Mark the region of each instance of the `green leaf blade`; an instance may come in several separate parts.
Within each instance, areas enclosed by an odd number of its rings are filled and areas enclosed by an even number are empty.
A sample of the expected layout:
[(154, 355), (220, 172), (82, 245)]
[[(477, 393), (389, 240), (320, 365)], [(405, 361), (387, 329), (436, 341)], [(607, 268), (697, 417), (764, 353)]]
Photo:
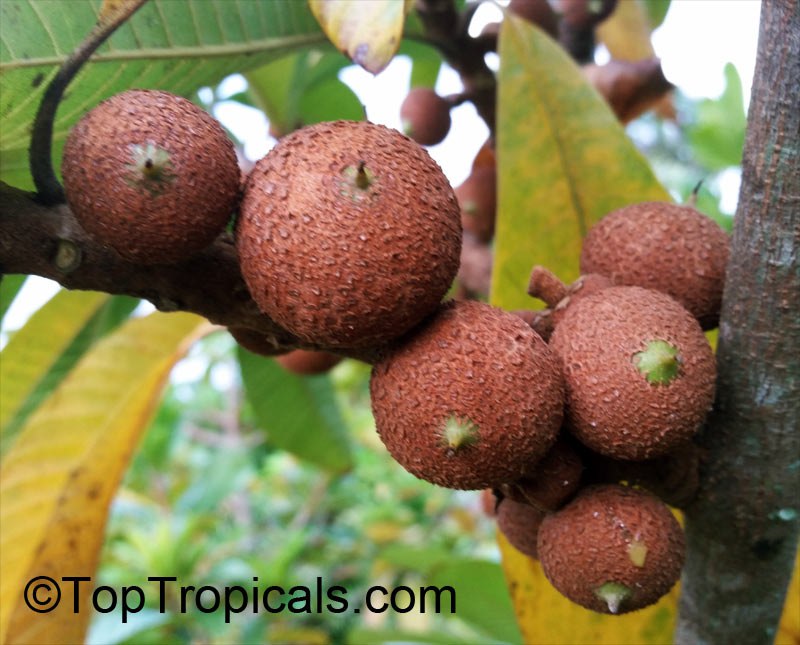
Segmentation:
[(245, 391), (259, 425), (267, 431), (270, 443), (303, 459), (335, 473), (344, 472), (352, 468), (353, 464), (350, 445), (345, 426), (335, 400), (333, 389), (328, 376), (303, 377), (288, 373), (273, 360), (258, 356), (239, 348), (238, 355)]

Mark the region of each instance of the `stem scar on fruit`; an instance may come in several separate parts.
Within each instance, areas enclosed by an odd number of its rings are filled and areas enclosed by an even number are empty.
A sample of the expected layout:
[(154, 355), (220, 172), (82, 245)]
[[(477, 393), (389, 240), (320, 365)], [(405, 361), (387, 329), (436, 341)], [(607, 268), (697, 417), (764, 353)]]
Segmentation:
[(679, 374), (682, 361), (678, 348), (663, 340), (656, 339), (649, 342), (644, 350), (633, 355), (633, 363), (641, 374), (652, 384), (670, 384)]
[(453, 454), (459, 449), (473, 444), (477, 441), (479, 428), (474, 422), (467, 418), (463, 418), (451, 413), (445, 421), (443, 426), (440, 431), (440, 436), (443, 442), (448, 448), (448, 454)]
[(360, 160), (357, 166), (347, 166), (342, 173), (345, 178), (341, 183), (341, 195), (349, 197), (355, 201), (362, 200), (371, 193), (370, 188), (377, 183), (377, 179), (374, 174), (366, 165), (366, 161)]
[(130, 172), (129, 179), (130, 184), (143, 186), (152, 193), (158, 193), (164, 190), (164, 184), (171, 182), (174, 178), (174, 174), (170, 171), (171, 165), (169, 152), (149, 141), (144, 145), (130, 144), (131, 158), (132, 162), (127, 166)]

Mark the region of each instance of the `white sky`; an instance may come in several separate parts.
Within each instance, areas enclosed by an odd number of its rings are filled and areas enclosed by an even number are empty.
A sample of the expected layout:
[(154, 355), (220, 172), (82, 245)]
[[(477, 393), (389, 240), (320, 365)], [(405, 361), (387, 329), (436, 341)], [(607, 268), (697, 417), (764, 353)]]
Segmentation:
[[(653, 36), (653, 44), (668, 79), (691, 98), (718, 98), (724, 87), (723, 68), (728, 61), (735, 65), (742, 79), (746, 106), (748, 104), (756, 54), (760, 0), (672, 0), (666, 19)], [(366, 107), (368, 118), (373, 122), (400, 129), (399, 106), (409, 86), (410, 66), (408, 59), (397, 57), (381, 75), (375, 77), (357, 67), (347, 67), (340, 77), (351, 86)], [(453, 124), (449, 135), (443, 143), (429, 149), (454, 186), (460, 184), (468, 174), (474, 155), (489, 133), (470, 103), (452, 110)], [(245, 152), (254, 160), (263, 156), (275, 141), (268, 136), (266, 119), (256, 110), (229, 102), (219, 106), (214, 114), (238, 136), (246, 140)], [(20, 328), (32, 313), (48, 300), (59, 288), (55, 282), (32, 276), (5, 316), (0, 346), (5, 344), (8, 331)], [(458, 77), (450, 68), (442, 70), (435, 89), (442, 94), (456, 93), (462, 89)], [(232, 93), (242, 89), (243, 79), (233, 77), (227, 90)], [(492, 19), (492, 10), (487, 7), (483, 12), (487, 19)], [(730, 191), (734, 198), (738, 190), (734, 182)]]

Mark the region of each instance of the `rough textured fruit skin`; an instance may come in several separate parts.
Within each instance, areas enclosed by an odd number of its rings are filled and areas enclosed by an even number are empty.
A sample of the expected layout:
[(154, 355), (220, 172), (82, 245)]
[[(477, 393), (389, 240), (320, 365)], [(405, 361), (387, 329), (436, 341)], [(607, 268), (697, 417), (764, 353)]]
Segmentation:
[(563, 439), (559, 439), (552, 447), (520, 480), (501, 486), (500, 490), (504, 496), (517, 502), (524, 503), (544, 511), (554, 511), (578, 490), (583, 470), (583, 463), (577, 452)]
[(567, 294), (552, 310), (552, 323), (553, 327), (557, 326), (565, 314), (566, 310), (587, 296), (614, 285), (610, 279), (605, 276), (597, 274), (588, 274), (581, 276), (567, 288)]
[(703, 329), (713, 329), (718, 323), (724, 280), (730, 245), (729, 236), (712, 220), (691, 207), (662, 202), (644, 202), (627, 206), (608, 214), (592, 227), (584, 240), (580, 262), (581, 273), (597, 273), (608, 276), (615, 284), (639, 286), (665, 292), (680, 302), (700, 321)]
[(410, 90), (401, 105), (400, 116), (404, 132), (420, 145), (431, 146), (442, 142), (447, 135), (451, 126), (450, 105), (445, 99), (437, 94), (433, 89), (425, 87), (415, 87)]
[(327, 372), (335, 366), (342, 360), (341, 356), (322, 351), (316, 351), (297, 349), (277, 357), (276, 360), (284, 369), (295, 374), (302, 375), (315, 375)]
[[(685, 558), (685, 540), (682, 529), (666, 505), (651, 494), (625, 486), (607, 485), (587, 487), (563, 509), (546, 517), (539, 528), (537, 546), (538, 555), (546, 576), (557, 590), (575, 603), (597, 612), (611, 613), (608, 607), (593, 591), (608, 581), (623, 584), (632, 591), (631, 597), (622, 602), (617, 613), (625, 613), (651, 605), (668, 592), (679, 578)], [(637, 566), (631, 558), (629, 549), (633, 540), (647, 548), (643, 566)]]
[[(322, 347), (355, 348), (379, 345), (403, 334), (435, 310), (458, 271), (461, 243), (460, 213), (454, 193), (442, 171), (423, 148), (397, 131), (365, 122), (338, 121), (314, 125), (286, 135), (255, 167), (248, 180), (237, 226), (236, 242), (244, 279), (261, 310), (301, 339)], [(362, 162), (370, 185), (362, 190), (357, 184), (356, 173)]]
[(539, 528), (545, 517), (546, 512), (530, 505), (518, 502), (510, 498), (504, 498), (499, 504), (496, 511), (496, 516), (498, 527), (512, 545), (520, 552), (533, 558), (538, 558), (537, 545), (537, 537)]
[[(569, 431), (588, 447), (604, 455), (620, 459), (641, 460), (660, 456), (688, 440), (700, 428), (713, 402), (716, 369), (714, 355), (697, 321), (677, 302), (663, 293), (637, 287), (611, 287), (587, 296), (567, 309), (550, 340), (550, 346), (561, 362), (567, 389), (566, 420)], [(655, 339), (665, 340), (678, 349), (681, 363), (678, 376), (668, 384), (650, 384), (634, 365), (634, 356)]]
[[(563, 384), (557, 363), (544, 342), (520, 317), (473, 300), (444, 303), (433, 318), (407, 341), (374, 366), (370, 385), (373, 411), (379, 435), (394, 458), (415, 476), (441, 486), (460, 489), (495, 488), (504, 483), (518, 480), (554, 444), (563, 415)], [(450, 448), (441, 436), (441, 430), (450, 415), (467, 420), (477, 427), (474, 442), (456, 449)]]
[[(210, 244), (225, 227), (235, 208), (240, 192), (240, 173), (233, 145), (220, 124), (210, 115), (184, 98), (157, 90), (129, 90), (103, 101), (83, 117), (71, 131), (67, 139), (62, 164), (62, 173), (68, 202), (81, 226), (99, 241), (113, 248), (126, 259), (143, 264), (166, 264), (183, 260)], [(140, 168), (149, 145), (166, 153), (168, 163), (160, 180), (144, 179)]]

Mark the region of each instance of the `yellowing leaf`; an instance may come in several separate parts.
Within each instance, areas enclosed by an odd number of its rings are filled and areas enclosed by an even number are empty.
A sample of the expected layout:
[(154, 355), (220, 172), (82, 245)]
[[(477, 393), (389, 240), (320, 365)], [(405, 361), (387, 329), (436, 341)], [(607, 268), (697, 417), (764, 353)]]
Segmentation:
[(0, 436), (5, 440), (4, 434), (9, 423), (39, 382), (88, 321), (108, 299), (108, 295), (95, 292), (68, 291), (62, 290), (31, 317), (25, 326), (13, 335), (0, 356)]
[[(29, 643), (82, 642), (91, 611), (87, 607), (91, 586), (84, 582), (80, 594), (82, 612), (73, 614), (73, 584), (60, 580), (64, 576), (94, 576), (110, 503), (142, 432), (152, 414), (172, 365), (209, 326), (194, 314), (156, 314), (131, 321), (97, 344), (29, 420), (3, 462), (0, 477), (0, 598), (0, 642)], [(38, 576), (49, 576), (61, 585), (60, 605), (50, 613), (35, 613), (24, 604), (23, 593), (29, 580)], [(49, 595), (47, 589), (40, 589), (37, 597), (43, 601)]]
[(599, 94), (586, 82), (580, 70), (557, 44), (522, 19), (508, 14), (501, 27), (497, 142), (499, 197), (492, 289), (492, 303), (509, 309), (530, 308), (535, 303), (526, 293), (531, 266), (542, 264), (566, 281), (577, 278), (581, 240), (590, 226), (611, 210), (636, 201), (668, 199), (668, 195)]
[(354, 62), (373, 74), (377, 74), (387, 66), (400, 46), (405, 18), (412, 4), (411, 0), (308, 0), (310, 8), (325, 33), (334, 45)]
[(627, 0), (618, 3), (612, 15), (598, 26), (597, 31), (598, 39), (605, 44), (612, 58), (628, 61), (637, 61), (651, 58), (655, 56), (651, 41), (651, 20), (646, 8), (641, 0)]
[(796, 645), (800, 644), (800, 551), (798, 549), (793, 576), (788, 589), (783, 611), (779, 625), (778, 633), (775, 640), (775, 645)]
[(128, 18), (140, 7), (148, 0), (103, 0), (100, 10), (98, 24), (102, 26), (106, 25), (119, 24)]
[(503, 556), (503, 564), (524, 642), (540, 645), (571, 645), (575, 643), (590, 643), (594, 645), (641, 645), (672, 642), (679, 587), (678, 584), (656, 604), (642, 610), (618, 616), (611, 616), (593, 612), (576, 605), (555, 591), (545, 576), (539, 562), (520, 553), (510, 545), (498, 530), (498, 540)]

